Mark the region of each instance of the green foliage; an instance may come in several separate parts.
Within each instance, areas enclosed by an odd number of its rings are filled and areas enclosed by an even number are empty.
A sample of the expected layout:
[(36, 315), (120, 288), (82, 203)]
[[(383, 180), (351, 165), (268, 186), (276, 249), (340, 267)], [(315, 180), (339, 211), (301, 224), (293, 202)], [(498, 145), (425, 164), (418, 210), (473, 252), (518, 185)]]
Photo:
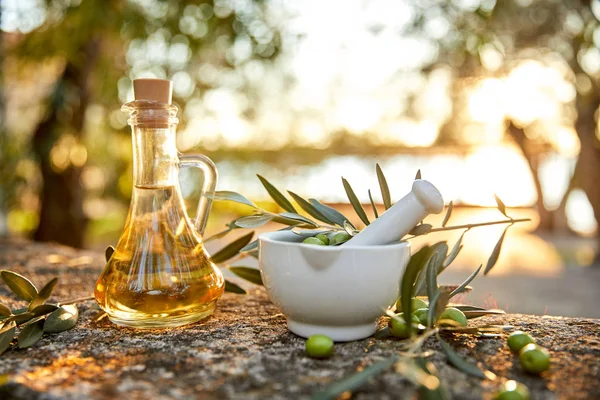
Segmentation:
[(370, 222), (363, 208), (354, 191), (351, 186), (345, 178), (342, 178), (343, 185), (349, 200), (355, 211), (361, 220), (365, 225), (369, 225)]
[(14, 295), (21, 299), (29, 302), (28, 307), (14, 310), (2, 305), (2, 315), (0, 319), (0, 355), (10, 348), (14, 341), (19, 349), (27, 348), (32, 346), (43, 337), (44, 333), (57, 333), (74, 327), (78, 317), (78, 309), (74, 304), (65, 305), (46, 303), (58, 282), (58, 278), (54, 278), (45, 284), (39, 292), (31, 282), (23, 276), (14, 272), (3, 270), (0, 275)]
[(384, 205), (386, 210), (392, 206), (391, 199), (390, 191), (384, 174), (379, 164), (376, 164), (376, 172), (381, 192)]
[(2, 270), (0, 272), (0, 276), (14, 294), (21, 299), (27, 301), (31, 301), (37, 296), (38, 292), (35, 286), (26, 278), (20, 275), (10, 271)]

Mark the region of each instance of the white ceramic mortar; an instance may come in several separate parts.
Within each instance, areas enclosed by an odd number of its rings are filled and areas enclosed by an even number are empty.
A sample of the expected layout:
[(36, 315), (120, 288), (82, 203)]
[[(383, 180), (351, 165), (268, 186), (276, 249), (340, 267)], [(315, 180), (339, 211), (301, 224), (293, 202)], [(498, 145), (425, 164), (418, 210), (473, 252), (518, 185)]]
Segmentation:
[(377, 318), (398, 298), (401, 277), (410, 257), (410, 244), (406, 242), (377, 246), (354, 246), (347, 244), (340, 246), (320, 246), (300, 243), (303, 238), (289, 231), (265, 233), (259, 236), (259, 263), (263, 281), (273, 303), (280, 308), (286, 318), (290, 331), (305, 338), (315, 334), (324, 334), (336, 341), (347, 341), (363, 339), (373, 334), (377, 328)]

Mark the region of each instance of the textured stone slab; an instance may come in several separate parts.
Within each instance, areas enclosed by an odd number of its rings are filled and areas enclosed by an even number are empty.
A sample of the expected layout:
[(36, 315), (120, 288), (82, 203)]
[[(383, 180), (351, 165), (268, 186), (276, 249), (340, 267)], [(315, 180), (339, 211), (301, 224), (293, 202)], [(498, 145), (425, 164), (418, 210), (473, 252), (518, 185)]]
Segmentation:
[[(336, 345), (336, 355), (329, 360), (313, 360), (303, 354), (304, 341), (287, 331), (284, 318), (270, 302), (261, 288), (246, 296), (227, 294), (219, 303), (217, 312), (205, 322), (177, 329), (141, 331), (116, 327), (106, 319), (96, 321), (98, 310), (91, 301), (80, 306), (80, 321), (74, 329), (59, 334), (47, 335), (30, 349), (10, 350), (0, 357), (0, 374), (5, 374), (0, 391), (0, 398), (45, 399), (176, 399), (183, 398), (280, 399), (307, 398), (330, 383), (397, 352), (401, 345), (399, 341), (371, 339)], [(482, 363), (499, 376), (521, 381), (530, 388), (534, 399), (591, 399), (600, 397), (600, 320), (586, 319), (511, 315), (504, 317), (489, 317), (476, 320), (480, 323), (506, 323), (529, 332), (552, 353), (553, 367), (539, 377), (523, 374), (516, 358), (508, 349), (505, 338), (477, 338), (457, 334), (453, 341), (458, 352)], [(65, 300), (90, 295), (96, 278), (103, 266), (103, 255), (49, 244), (0, 241), (0, 268), (14, 270), (31, 278), (38, 287), (55, 275), (60, 279), (53, 300)], [(477, 399), (492, 395), (498, 384), (469, 377), (446, 364), (446, 359), (434, 340), (429, 340), (424, 347), (435, 351), (431, 358), (453, 397), (460, 399)], [(391, 370), (374, 379), (354, 395), (358, 399), (393, 399), (414, 397), (416, 389), (409, 381)], [(13, 306), (20, 305), (2, 284), (0, 288), (0, 301)]]

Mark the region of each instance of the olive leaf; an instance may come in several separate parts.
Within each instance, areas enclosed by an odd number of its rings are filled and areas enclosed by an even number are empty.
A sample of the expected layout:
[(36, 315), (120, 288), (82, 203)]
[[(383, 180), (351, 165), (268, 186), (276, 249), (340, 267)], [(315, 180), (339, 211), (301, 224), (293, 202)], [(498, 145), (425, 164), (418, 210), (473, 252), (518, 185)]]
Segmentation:
[(111, 258), (115, 251), (115, 248), (111, 245), (109, 245), (105, 250), (105, 259), (107, 263)]
[(253, 257), (257, 259), (259, 258), (259, 254), (258, 250), (253, 250), (246, 252), (247, 255)]
[(30, 302), (36, 296), (38, 292), (35, 286), (26, 278), (14, 272), (6, 270), (0, 271), (0, 276), (2, 279), (16, 296), (25, 301)]
[(377, 331), (373, 336), (375, 339), (384, 339), (388, 338), (392, 336), (389, 330), (389, 328), (390, 327), (386, 326), (385, 327)]
[(474, 310), (472, 311), (463, 311), (467, 319), (472, 319), (481, 317), (489, 315), (502, 315), (506, 313), (502, 310)]
[(433, 303), (433, 299), (436, 294), (438, 290), (437, 278), (438, 274), (438, 265), (441, 265), (441, 261), (439, 264), (438, 260), (442, 259), (439, 257), (437, 252), (433, 252), (430, 256), (427, 262), (425, 269), (421, 273), (425, 273), (427, 285), (426, 286), (427, 290), (427, 294), (430, 306), (430, 309)]
[(415, 236), (422, 235), (426, 234), (430, 232), (432, 228), (432, 224), (424, 223), (426, 224), (421, 223), (413, 228), (409, 233), (410, 234)]
[(376, 376), (392, 367), (398, 360), (398, 356), (394, 356), (375, 363), (365, 368), (361, 371), (334, 383), (330, 385), (324, 390), (317, 393), (312, 397), (312, 400), (326, 400), (335, 399), (343, 393), (354, 391), (360, 387), (373, 377)]
[[(313, 227), (318, 227), (318, 224), (312, 220), (308, 218), (294, 212), (283, 212), (277, 215), (287, 220), (291, 220), (291, 223), (287, 221), (282, 221), (282, 223), (285, 223), (289, 225), (297, 225), (298, 222), (302, 222)], [(279, 223), (279, 221), (278, 217), (274, 220)]]
[(505, 235), (510, 225), (504, 229), (504, 230), (501, 236), (495, 246), (487, 262), (486, 267), (484, 271), (484, 275), (487, 275), (490, 270), (495, 266), (498, 260), (502, 246)]
[(28, 309), (30, 311), (41, 305), (45, 303), (51, 295), (55, 287), (58, 282), (58, 278), (53, 278), (41, 289), (30, 303)]
[(330, 224), (335, 224), (326, 217), (316, 208), (307, 201), (300, 196), (291, 191), (287, 190), (288, 193), (301, 208), (311, 216), (316, 219), (323, 222)]
[(12, 314), (10, 308), (6, 306), (5, 305), (0, 303), (0, 316), (9, 316)]
[(440, 327), (440, 331), (456, 333), (478, 334), (487, 333), (493, 333), (502, 332), (514, 329), (514, 326), (506, 325), (487, 325), (479, 327), (464, 327), (460, 326), (452, 327), (443, 326), (445, 327)]
[[(443, 284), (438, 286), (440, 287), (438, 288), (444, 288), (444, 290), (448, 290), (450, 293), (454, 290), (458, 288), (460, 285), (454, 284), (451, 285)], [(423, 285), (426, 287), (418, 291), (415, 290), (415, 296), (427, 296), (426, 285)], [(468, 292), (472, 291), (473, 288), (470, 286), (466, 286), (464, 290), (464, 292), (468, 293)]]
[(255, 268), (240, 266), (236, 266), (234, 267), (230, 267), (229, 270), (239, 277), (255, 284), (259, 285), (263, 285), (261, 274), (259, 270)]
[(379, 216), (378, 212), (373, 199), (372, 194), (370, 189), (368, 189), (368, 194), (370, 202), (375, 218), (378, 218)]
[(452, 306), (452, 307), (456, 308), (464, 312), (467, 311), (485, 311), (486, 309), (481, 307), (470, 305), (466, 305), (456, 304)]
[(391, 197), (389, 187), (387, 181), (381, 168), (379, 164), (376, 164), (376, 171), (381, 192), (384, 205), (386, 210), (392, 206), (391, 201)]
[(499, 197), (495, 194), (494, 193), (495, 202), (496, 200), (498, 210), (504, 215), (508, 218), (512, 218), (508, 216), (506, 212), (506, 207), (505, 205)]
[(204, 240), (205, 243), (214, 240), (219, 239), (224, 237), (236, 228), (235, 226), (233, 227), (229, 227), (226, 229), (211, 236)]
[(214, 200), (230, 201), (242, 204), (247, 205), (254, 208), (258, 208), (254, 203), (244, 196), (238, 193), (231, 191), (217, 191), (212, 194), (206, 194), (205, 196)]
[(355, 236), (356, 235), (356, 231), (352, 225), (349, 221), (345, 221), (343, 226), (345, 231), (351, 236)]
[(43, 304), (38, 306), (31, 310), (31, 314), (32, 313), (34, 317), (37, 317), (48, 314), (58, 309), (58, 306), (57, 306), (53, 304)]
[(455, 296), (460, 293), (467, 291), (468, 284), (477, 276), (484, 264), (480, 264), (480, 265), (460, 286), (452, 291), (452, 293), (450, 293), (450, 298), (454, 297)]
[(255, 228), (264, 225), (273, 220), (274, 216), (270, 215), (262, 214), (255, 214), (257, 215), (252, 215), (239, 218), (234, 221), (235, 225), (242, 228)]
[(419, 168), (415, 176), (415, 180), (423, 179), (422, 178), (422, 176), (421, 171)]
[(346, 179), (342, 177), (342, 182), (346, 193), (348, 198), (356, 213), (365, 225), (369, 225), (370, 223), (365, 211), (351, 186)]
[(247, 292), (242, 288), (236, 284), (226, 280), (225, 282), (225, 286), (224, 290), (227, 292), (229, 292), (239, 294), (247, 294)]
[(57, 333), (71, 329), (75, 326), (78, 318), (79, 313), (78, 308), (74, 305), (63, 305), (49, 315), (45, 321), (43, 325), (43, 331), (50, 333)]
[[(437, 274), (439, 275), (443, 268), (442, 262), (446, 257), (448, 250), (448, 246), (445, 241), (437, 242), (430, 247), (430, 253), (428, 256), (429, 258), (433, 254), (438, 254), (438, 259), (437, 257), (436, 262)], [(422, 270), (419, 275), (415, 284), (414, 296), (427, 294), (426, 289), (426, 270)]]
[(326, 234), (334, 231), (329, 230), (319, 229), (310, 230), (306, 229), (305, 229), (301, 230), (292, 230), (293, 233), (303, 238), (312, 237), (317, 235), (318, 234)]
[(432, 299), (430, 299), (428, 313), (428, 326), (432, 327), (436, 325), (436, 321), (438, 321), (440, 315), (442, 314), (446, 307), (450, 298), (450, 292), (447, 290), (442, 288), (437, 290), (434, 294)]
[(27, 325), (22, 329), (18, 336), (18, 347), (21, 349), (29, 347), (36, 343), (43, 336), (44, 330), (44, 326), (45, 320), (41, 319), (37, 321)]
[(241, 249), (245, 247), (252, 239), (254, 235), (254, 231), (252, 231), (245, 235), (244, 235), (230, 243), (223, 248), (217, 252), (211, 257), (211, 261), (218, 264), (226, 261), (230, 259), (239, 253)]
[(447, 268), (455, 259), (463, 247), (461, 243), (465, 234), (468, 230), (468, 229), (464, 231), (463, 232), (457, 241), (454, 245), (452, 249), (444, 261), (443, 265), (443, 269)]
[(263, 177), (257, 174), (257, 176), (273, 200), (281, 207), (285, 210), (289, 212), (296, 213), (295, 209), (289, 200), (273, 185)]
[(16, 332), (16, 325), (13, 321), (9, 322), (0, 329), (0, 355), (6, 351), (9, 348), (12, 341), (15, 336)]
[(240, 253), (249, 252), (250, 252), (253, 250), (258, 248), (258, 243), (259, 245), (258, 239), (251, 242), (245, 246), (241, 249), (240, 248)]
[(404, 318), (407, 325), (408, 326), (412, 325), (412, 302), (411, 300), (414, 294), (414, 284), (417, 277), (427, 261), (427, 258), (430, 252), (430, 246), (425, 245), (411, 257), (403, 275), (401, 282), (401, 302)]
[(24, 324), (36, 316), (31, 312), (25, 312), (23, 313), (15, 314), (7, 319), (13, 321), (18, 325)]
[(443, 227), (445, 227), (450, 218), (451, 215), (453, 210), (453, 201), (450, 201), (449, 205), (448, 206), (446, 214), (443, 221), (441, 225)]
[(468, 374), (482, 379), (486, 379), (486, 375), (477, 365), (472, 363), (465, 360), (453, 349), (451, 345), (446, 342), (437, 334), (437, 338), (442, 348), (446, 354), (448, 358), (449, 363), (458, 369)]
[(321, 213), (329, 220), (334, 224), (343, 227), (344, 225), (344, 221), (350, 221), (345, 216), (335, 209), (324, 204), (315, 199), (311, 198), (309, 200), (310, 204), (314, 207)]

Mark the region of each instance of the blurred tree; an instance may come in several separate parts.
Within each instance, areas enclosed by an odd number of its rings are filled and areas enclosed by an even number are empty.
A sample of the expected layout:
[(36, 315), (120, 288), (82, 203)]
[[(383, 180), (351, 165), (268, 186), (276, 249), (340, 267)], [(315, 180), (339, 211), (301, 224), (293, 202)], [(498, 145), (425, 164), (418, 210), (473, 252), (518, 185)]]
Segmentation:
[[(19, 64), (22, 69), (35, 70), (39, 65), (51, 63), (58, 66), (54, 84), (44, 101), (45, 112), (34, 130), (32, 143), (43, 181), (40, 197), (39, 223), (34, 234), (35, 240), (54, 241), (77, 247), (82, 247), (87, 218), (83, 206), (84, 193), (81, 176), (88, 152), (83, 143), (91, 104), (98, 104), (104, 113), (103, 120), (109, 120), (108, 114), (126, 100), (133, 78), (150, 76), (173, 79), (175, 83), (174, 100), (181, 103), (202, 95), (203, 90), (217, 83), (204, 78), (199, 71), (199, 65), (208, 65), (212, 70), (233, 69), (238, 61), (230, 50), (239, 38), (252, 51), (247, 59), (269, 59), (277, 56), (279, 37), (265, 22), (264, 6), (261, 2), (239, 1), (234, 5), (226, 1), (176, 0), (93, 0), (79, 1), (47, 0), (35, 6), (30, 15), (43, 15), (39, 26), (27, 33), (18, 33), (18, 20), (25, 23), (28, 17), (27, 11), (6, 9), (3, 2), (3, 18), (17, 19), (10, 24), (4, 21), (3, 26), (13, 25), (11, 45), (7, 47), (7, 59)], [(257, 23), (265, 29), (256, 29)]]
[[(525, 122), (514, 120), (506, 121), (506, 133), (522, 151), (530, 166), (538, 195), (537, 207), (540, 214), (540, 230), (551, 230), (555, 227), (556, 213), (564, 213), (565, 203), (572, 189), (579, 188), (584, 191), (593, 209), (596, 221), (600, 223), (600, 143), (597, 132), (597, 112), (600, 105), (600, 2), (591, 0), (546, 1), (516, 0), (501, 1), (484, 0), (471, 2), (453, 1), (429, 2), (421, 6), (421, 17), (415, 19), (415, 29), (421, 29), (434, 18), (443, 26), (449, 25), (448, 32), (439, 39), (439, 55), (435, 63), (427, 68), (426, 73), (438, 67), (451, 66), (454, 76), (454, 88), (451, 92), (454, 106), (453, 115), (442, 129), (441, 141), (455, 140), (464, 127), (459, 116), (466, 106), (463, 101), (465, 87), (476, 77), (504, 76), (522, 60), (545, 60), (568, 71), (565, 77), (576, 89), (574, 100), (566, 107), (573, 107), (576, 113), (573, 125), (580, 143), (580, 151), (570, 184), (558, 209), (549, 211), (546, 207), (539, 175), (540, 158), (540, 145), (548, 147), (551, 141), (547, 135), (535, 135), (529, 130), (540, 121)], [(595, 263), (600, 263), (600, 251), (596, 257)], [(597, 235), (600, 240), (600, 228)]]

